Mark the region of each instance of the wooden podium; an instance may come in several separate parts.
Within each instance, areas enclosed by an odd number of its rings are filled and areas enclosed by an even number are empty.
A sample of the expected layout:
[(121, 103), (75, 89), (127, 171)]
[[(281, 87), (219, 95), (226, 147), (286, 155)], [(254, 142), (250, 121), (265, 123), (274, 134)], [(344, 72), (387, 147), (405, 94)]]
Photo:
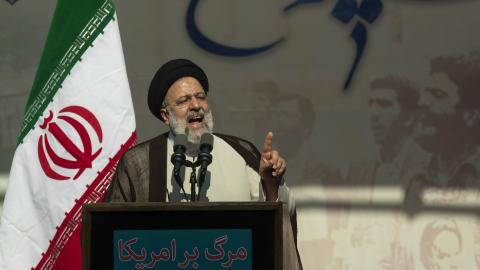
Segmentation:
[(83, 251), (83, 270), (110, 269), (114, 270), (159, 269), (207, 269), (272, 270), (289, 269), (293, 259), (288, 250), (292, 240), (287, 208), (284, 204), (271, 202), (213, 203), (199, 203), (104, 203), (83, 206), (82, 250)]

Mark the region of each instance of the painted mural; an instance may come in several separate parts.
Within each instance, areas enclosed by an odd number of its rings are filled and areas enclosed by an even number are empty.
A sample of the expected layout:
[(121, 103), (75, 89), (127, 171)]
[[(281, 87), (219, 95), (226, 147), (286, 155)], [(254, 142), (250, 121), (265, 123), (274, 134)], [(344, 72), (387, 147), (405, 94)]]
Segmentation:
[[(189, 58), (202, 65), (209, 76), (211, 87), (208, 98), (213, 111), (216, 131), (244, 137), (260, 147), (266, 132), (273, 131), (275, 145), (288, 160), (287, 182), (295, 194), (299, 221), (299, 246), (304, 268), (308, 270), (396, 269), (401, 270), (480, 269), (480, 52), (480, 2), (464, 0), (423, 1), (419, 0), (203, 0), (145, 1), (115, 1), (137, 121), (139, 142), (166, 130), (149, 112), (146, 103), (146, 94), (152, 76), (161, 64), (175, 57)], [(0, 127), (0, 146), (3, 153), (0, 162), (0, 172), (7, 175), (23, 111), (55, 1), (22, 1), (0, 1)]]

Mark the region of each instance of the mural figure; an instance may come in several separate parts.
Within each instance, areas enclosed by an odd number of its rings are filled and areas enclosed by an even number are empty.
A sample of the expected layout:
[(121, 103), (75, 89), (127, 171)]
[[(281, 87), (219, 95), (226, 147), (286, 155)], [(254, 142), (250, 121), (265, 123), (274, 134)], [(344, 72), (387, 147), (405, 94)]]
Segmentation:
[(350, 164), (347, 169), (343, 170), (330, 169), (321, 165), (317, 166), (317, 174), (321, 175), (322, 181), (326, 183), (367, 186), (371, 188), (373, 197), (374, 187), (397, 186), (407, 189), (413, 178), (424, 174), (425, 167), (431, 155), (416, 143), (415, 138), (419, 123), (418, 113), (419, 89), (417, 85), (407, 78), (396, 75), (386, 75), (374, 79), (370, 84), (370, 90), (368, 99), (369, 115), (369, 123), (372, 133), (374, 142), (378, 148), (378, 160), (368, 160), (355, 164)]
[[(414, 183), (415, 187), (412, 191), (412, 196), (418, 196), (422, 189), (431, 187), (446, 191), (459, 190), (477, 190), (480, 186), (480, 97), (478, 91), (480, 87), (480, 55), (473, 53), (467, 56), (457, 56), (437, 57), (431, 60), (431, 71), (426, 86), (422, 90), (419, 101), (422, 110), (421, 127), (416, 137), (416, 141), (427, 151), (432, 154), (428, 164), (425, 176)], [(472, 198), (478, 202), (480, 198), (478, 195)], [(466, 196), (459, 196), (458, 199), (465, 200)], [(441, 200), (442, 196), (440, 193), (437, 199)]]
[(408, 180), (412, 175), (421, 171), (427, 160), (428, 154), (416, 144), (412, 136), (418, 123), (418, 109), (417, 104), (419, 96), (419, 89), (414, 83), (407, 79), (402, 77), (390, 75), (372, 80), (370, 95), (368, 102), (370, 110), (370, 124), (373, 134), (373, 138), (379, 149), (379, 158), (375, 166), (374, 179), (373, 186), (392, 185), (400, 185), (404, 187), (408, 184)]
[(372, 219), (368, 214), (351, 213), (355, 216), (354, 222), (351, 222), (347, 229), (333, 232), (330, 237), (332, 238), (335, 244), (333, 255), (330, 262), (325, 269), (332, 270), (365, 269), (398, 270), (414, 270), (414, 264), (413, 256), (406, 244), (401, 233), (404, 225), (398, 217), (378, 215), (376, 219)]
[[(306, 159), (308, 142), (312, 133), (315, 121), (315, 114), (312, 102), (311, 100), (297, 93), (290, 93), (280, 89), (277, 84), (273, 81), (266, 80), (257, 82), (253, 86), (252, 91), (255, 96), (256, 103), (255, 108), (256, 113), (253, 125), (254, 136), (257, 137), (262, 135), (265, 129), (264, 123), (268, 122), (275, 135), (276, 144), (282, 147), (285, 156), (289, 161), (289, 167), (288, 176), (299, 183), (302, 179), (304, 167), (301, 161)], [(291, 142), (293, 137), (296, 142)]]
[[(401, 188), (405, 191), (412, 180), (424, 174), (425, 168), (430, 155), (415, 142), (414, 137), (419, 124), (418, 113), (419, 87), (409, 79), (398, 75), (386, 75), (372, 80), (368, 97), (369, 121), (374, 143), (378, 146), (378, 158), (350, 164), (346, 170), (330, 169), (325, 166), (320, 167), (323, 182), (330, 185), (356, 187), (355, 196), (361, 193), (360, 199), (366, 203), (374, 205), (382, 205), (382, 194), (386, 188)], [(414, 263), (412, 250), (408, 248), (408, 243), (405, 236), (409, 225), (402, 212), (391, 211), (373, 214), (377, 217), (373, 220), (370, 215), (356, 209), (355, 201), (343, 208), (327, 209), (328, 238), (334, 243), (331, 260), (327, 269), (414, 269)], [(328, 201), (350, 201), (353, 197), (347, 197), (340, 192), (326, 194)], [(351, 254), (361, 254), (362, 258), (353, 256)]]
[(475, 262), (475, 258), (479, 259), (478, 250), (478, 243), (473, 243), (471, 235), (472, 231), (475, 235), (475, 230), (470, 231), (465, 226), (461, 226), (455, 219), (441, 219), (435, 220), (427, 224), (423, 230), (420, 241), (420, 259), (423, 269), (430, 270), (463, 269), (472, 269), (480, 267), (478, 260)]

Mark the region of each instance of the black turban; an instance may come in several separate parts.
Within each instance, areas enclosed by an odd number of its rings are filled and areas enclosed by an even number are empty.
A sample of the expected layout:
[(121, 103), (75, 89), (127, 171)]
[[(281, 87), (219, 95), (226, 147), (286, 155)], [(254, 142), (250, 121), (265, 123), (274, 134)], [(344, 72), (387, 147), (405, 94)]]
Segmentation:
[(148, 94), (148, 105), (151, 113), (161, 120), (163, 121), (160, 114), (161, 106), (169, 88), (174, 82), (183, 77), (188, 77), (188, 76), (196, 78), (202, 86), (205, 92), (208, 92), (208, 78), (202, 69), (194, 63), (186, 59), (175, 59), (169, 61), (159, 68), (151, 82)]

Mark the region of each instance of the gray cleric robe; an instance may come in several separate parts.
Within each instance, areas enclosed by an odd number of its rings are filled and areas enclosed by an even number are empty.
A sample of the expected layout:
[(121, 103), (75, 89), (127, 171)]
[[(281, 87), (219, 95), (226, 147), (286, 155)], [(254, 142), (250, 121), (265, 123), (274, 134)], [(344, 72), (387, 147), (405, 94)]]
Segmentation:
[[(147, 141), (143, 142), (128, 150), (122, 157), (119, 162), (115, 173), (111, 183), (107, 190), (103, 202), (166, 202), (167, 186), (167, 164), (168, 160), (167, 153), (167, 141), (169, 133), (167, 132)], [(261, 155), (257, 148), (250, 142), (234, 136), (216, 133), (213, 133), (230, 145), (246, 161), (244, 162), (258, 173)], [(294, 210), (290, 220), (295, 246), (297, 241), (297, 227), (296, 210)], [(297, 248), (295, 247), (297, 257), (299, 264), (298, 269), (302, 269), (299, 253)]]

